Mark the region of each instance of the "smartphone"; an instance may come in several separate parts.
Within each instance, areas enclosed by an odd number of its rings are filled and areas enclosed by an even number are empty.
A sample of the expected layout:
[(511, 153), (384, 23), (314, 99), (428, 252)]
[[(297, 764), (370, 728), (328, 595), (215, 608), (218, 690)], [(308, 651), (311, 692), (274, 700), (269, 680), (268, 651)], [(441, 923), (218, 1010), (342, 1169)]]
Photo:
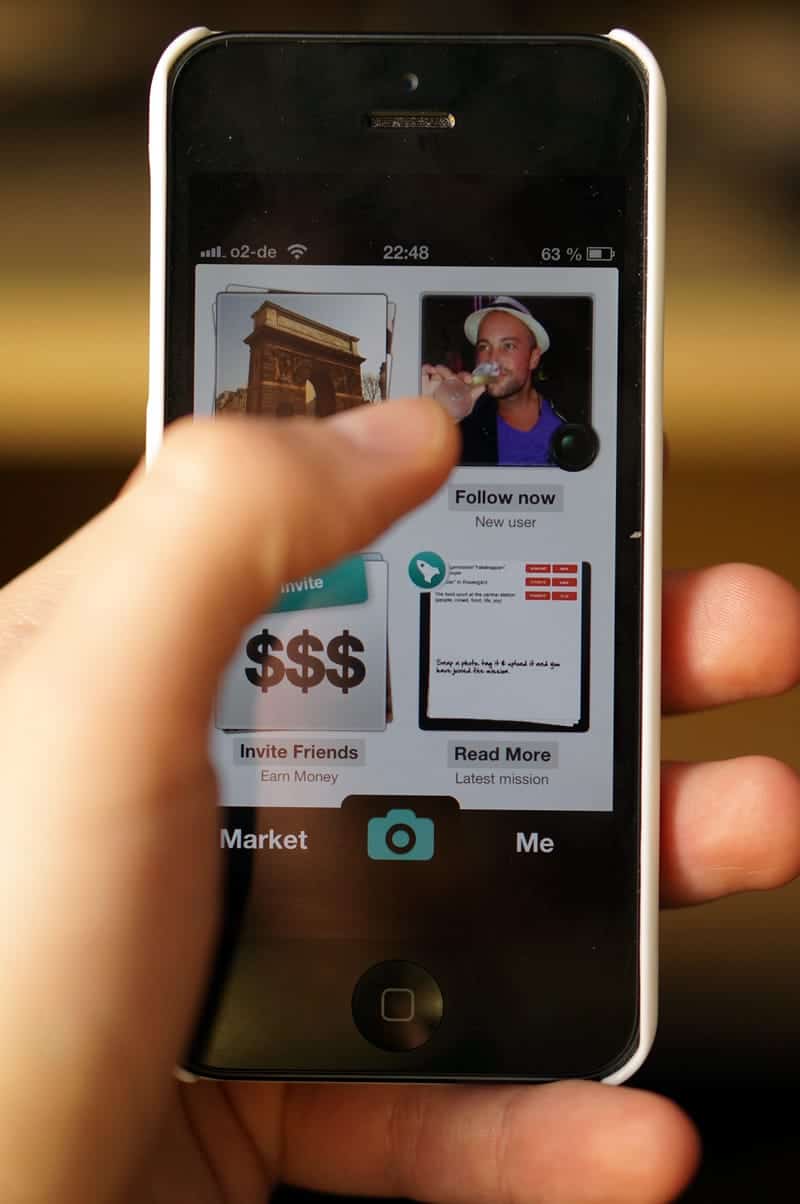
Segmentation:
[(152, 285), (149, 457), (156, 455), (164, 426), (182, 415), (316, 416), (427, 391), (449, 409), (463, 436), (460, 462), (439, 494), (359, 553), (284, 587), (245, 632), (220, 684), (208, 739), (220, 783), (219, 840), (226, 881), (222, 933), (184, 1068), (197, 1077), (297, 1080), (538, 1081), (577, 1076), (619, 1083), (642, 1063), (655, 1033), (656, 973), (664, 93), (657, 62), (633, 35), (546, 37), (285, 36), (192, 30), (168, 47), (155, 73), (151, 103)]

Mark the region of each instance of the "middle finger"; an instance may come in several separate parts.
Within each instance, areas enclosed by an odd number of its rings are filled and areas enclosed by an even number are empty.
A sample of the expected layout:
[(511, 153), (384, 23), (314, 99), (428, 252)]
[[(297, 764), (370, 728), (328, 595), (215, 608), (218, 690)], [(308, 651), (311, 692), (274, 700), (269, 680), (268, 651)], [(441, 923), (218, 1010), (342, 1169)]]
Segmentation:
[(725, 564), (699, 570), (669, 572), (665, 575), (663, 596), (662, 697), (665, 713), (696, 710), (746, 699), (774, 695), (795, 686), (800, 678), (800, 594), (789, 582), (766, 569), (746, 564)]

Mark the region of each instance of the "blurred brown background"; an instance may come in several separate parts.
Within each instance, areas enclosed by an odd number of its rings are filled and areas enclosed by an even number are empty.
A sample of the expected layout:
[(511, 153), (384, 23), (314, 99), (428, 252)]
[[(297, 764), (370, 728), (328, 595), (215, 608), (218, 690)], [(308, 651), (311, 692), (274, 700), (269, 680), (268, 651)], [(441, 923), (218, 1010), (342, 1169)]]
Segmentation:
[[(552, 6), (533, 3), (315, 3), (294, 0), (290, 23), (262, 3), (171, 0), (108, 5), (90, 0), (5, 0), (0, 48), (0, 100), (5, 118), (0, 233), (5, 285), (0, 296), (3, 349), (0, 382), (0, 500), (3, 517), (0, 581), (20, 570), (111, 498), (142, 450), (146, 372), (147, 207), (146, 98), (152, 65), (168, 39), (189, 26), (289, 29), (470, 32), (601, 31), (622, 24), (645, 38), (663, 65), (670, 102), (666, 397), (672, 455), (666, 514), (666, 564), (685, 567), (725, 559), (748, 559), (771, 566), (800, 582), (798, 521), (800, 246), (800, 28), (796, 5), (677, 3), (657, 9), (643, 4), (566, 4), (554, 19)], [(800, 1071), (800, 885), (664, 916), (662, 1022), (654, 1056), (637, 1081), (680, 1098), (699, 1122), (707, 1145), (706, 1164), (687, 1201), (780, 1200), (797, 1146), (790, 1092)], [(777, 701), (744, 705), (666, 723), (666, 755), (688, 759), (763, 751), (800, 765), (796, 732), (800, 711), (796, 694)]]

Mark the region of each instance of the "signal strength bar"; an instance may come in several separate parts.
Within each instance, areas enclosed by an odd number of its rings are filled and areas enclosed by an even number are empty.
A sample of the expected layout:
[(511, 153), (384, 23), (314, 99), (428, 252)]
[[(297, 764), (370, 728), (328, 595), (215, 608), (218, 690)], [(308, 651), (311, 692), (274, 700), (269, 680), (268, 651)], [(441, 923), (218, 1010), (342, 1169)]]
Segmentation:
[(207, 249), (200, 252), (200, 258), (222, 258), (223, 254), (221, 246), (218, 246), (213, 248)]

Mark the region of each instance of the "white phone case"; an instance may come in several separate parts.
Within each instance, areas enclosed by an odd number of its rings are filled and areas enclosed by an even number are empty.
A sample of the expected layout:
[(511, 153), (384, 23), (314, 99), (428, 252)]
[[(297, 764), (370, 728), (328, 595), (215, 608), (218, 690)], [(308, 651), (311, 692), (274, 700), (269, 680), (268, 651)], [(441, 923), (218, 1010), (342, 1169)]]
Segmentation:
[[(646, 207), (646, 268), (644, 334), (644, 481), (643, 530), (629, 535), (643, 540), (643, 583), (640, 874), (640, 1004), (638, 1044), (625, 1064), (603, 1080), (610, 1084), (622, 1084), (643, 1064), (653, 1043), (657, 1023), (658, 957), (660, 739), (662, 436), (664, 231), (666, 131), (666, 98), (663, 78), (657, 61), (645, 44), (627, 30), (613, 29), (607, 36), (635, 57), (647, 82)], [(149, 144), (151, 187), (149, 390), (147, 410), (146, 455), (149, 466), (160, 448), (164, 425), (167, 151), (168, 78), (171, 70), (191, 46), (212, 35), (212, 31), (199, 26), (180, 35), (164, 51), (156, 67), (150, 91)], [(179, 1076), (191, 1082), (197, 1077), (179, 1070)]]
[(643, 530), (631, 536), (643, 538), (642, 713), (641, 748), (640, 899), (640, 1008), (638, 1045), (626, 1063), (604, 1080), (612, 1085), (624, 1082), (643, 1064), (654, 1042), (657, 1020), (658, 994), (658, 948), (661, 674), (662, 518), (663, 429), (662, 412), (663, 382), (663, 319), (666, 133), (666, 97), (662, 73), (651, 51), (637, 38), (626, 30), (613, 29), (608, 36), (637, 58), (648, 83), (646, 167), (647, 184), (644, 343), (644, 473)]

